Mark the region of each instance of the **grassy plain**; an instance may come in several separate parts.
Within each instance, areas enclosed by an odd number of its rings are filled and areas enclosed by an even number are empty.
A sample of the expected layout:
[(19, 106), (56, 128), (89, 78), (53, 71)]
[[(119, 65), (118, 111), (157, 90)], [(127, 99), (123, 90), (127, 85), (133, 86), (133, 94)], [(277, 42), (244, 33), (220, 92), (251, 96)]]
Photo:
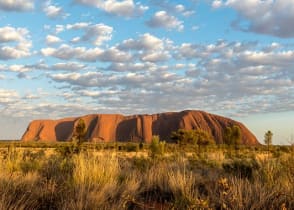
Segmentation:
[(166, 144), (163, 151), (157, 152), (149, 149), (150, 145), (140, 145), (136, 143), (83, 144), (81, 150), (78, 154), (71, 143), (23, 143), (16, 141), (12, 142), (2, 141), (0, 145), (0, 209), (6, 210), (37, 209), (73, 209), (77, 210), (106, 209), (234, 209), (294, 209), (294, 146), (271, 146), (269, 153), (266, 146), (251, 147), (241, 146), (237, 148), (230, 148), (223, 145), (215, 145), (201, 148), (190, 146), (180, 147), (175, 144)]

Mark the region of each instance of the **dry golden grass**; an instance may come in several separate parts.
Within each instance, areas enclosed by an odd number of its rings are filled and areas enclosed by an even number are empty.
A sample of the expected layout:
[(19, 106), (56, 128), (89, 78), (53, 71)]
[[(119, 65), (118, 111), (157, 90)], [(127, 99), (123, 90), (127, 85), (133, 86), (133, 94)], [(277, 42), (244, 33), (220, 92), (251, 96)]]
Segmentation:
[(268, 158), (259, 158), (263, 151), (249, 151), (241, 150), (227, 154), (226, 150), (221, 149), (198, 153), (170, 152), (151, 158), (148, 150), (133, 152), (124, 152), (115, 150), (95, 150), (89, 149), (77, 154), (64, 155), (52, 149), (14, 148), (5, 148), (1, 150), (0, 168), (0, 209), (75, 209), (79, 210), (98, 209), (241, 209), (294, 209), (294, 150), (285, 152), (277, 158), (272, 155)]

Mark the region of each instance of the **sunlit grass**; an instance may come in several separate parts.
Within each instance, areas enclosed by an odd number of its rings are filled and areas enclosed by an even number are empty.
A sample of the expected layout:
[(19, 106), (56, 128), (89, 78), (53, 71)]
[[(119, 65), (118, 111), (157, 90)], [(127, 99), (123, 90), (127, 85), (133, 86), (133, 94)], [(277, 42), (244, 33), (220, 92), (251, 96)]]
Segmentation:
[[(47, 148), (38, 147), (35, 143), (34, 147), (22, 147), (12, 144), (0, 149), (0, 209), (153, 209), (294, 209), (294, 151), (292, 147), (285, 148), (273, 147), (268, 157), (262, 148), (240, 148), (236, 151), (230, 151), (225, 147), (212, 147), (200, 152), (189, 148), (172, 152), (177, 145), (166, 145), (165, 153), (157, 156), (151, 155), (147, 145), (136, 151), (128, 151), (118, 147), (118, 144), (102, 145), (85, 145), (81, 152), (77, 154), (64, 153), (63, 149), (56, 150), (52, 147)], [(54, 148), (63, 147), (68, 144), (56, 144)]]

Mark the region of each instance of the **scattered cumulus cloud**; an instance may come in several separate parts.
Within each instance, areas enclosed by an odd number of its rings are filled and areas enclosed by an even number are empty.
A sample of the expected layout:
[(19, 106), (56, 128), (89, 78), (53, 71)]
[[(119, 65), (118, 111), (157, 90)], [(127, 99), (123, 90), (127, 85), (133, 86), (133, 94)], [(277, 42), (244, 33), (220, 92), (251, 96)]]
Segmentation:
[(72, 40), (73, 43), (85, 42), (89, 42), (93, 44), (98, 46), (102, 44), (107, 41), (111, 40), (112, 36), (113, 28), (107, 25), (101, 23), (99, 24), (90, 25), (87, 23), (77, 23), (73, 25), (67, 25), (66, 28), (69, 29), (74, 30), (78, 30), (82, 29), (84, 30), (84, 34), (80, 37), (74, 37)]
[(66, 60), (77, 59), (81, 61), (88, 62), (104, 61), (105, 62), (125, 62), (130, 60), (131, 56), (129, 53), (121, 51), (118, 49), (114, 47), (104, 50), (105, 49), (96, 48), (92, 48), (88, 49), (84, 47), (74, 47), (64, 44), (57, 48), (45, 48), (41, 49), (41, 51), (42, 55), (47, 56), (58, 58), (62, 60)]
[(221, 7), (223, 4), (222, 0), (214, 0), (212, 3), (212, 7), (216, 9)]
[(0, 10), (5, 11), (11, 12), (14, 11), (20, 12), (27, 11), (34, 9), (34, 0), (0, 0)]
[[(32, 0), (0, 1), (1, 21), (6, 24), (0, 27), (0, 76), (1, 84), (9, 84), (9, 88), (0, 87), (0, 108), (1, 116), (10, 116), (34, 118), (46, 117), (55, 118), (66, 116), (102, 112), (108, 113), (119, 112), (127, 114), (182, 110), (187, 109), (200, 109), (230, 116), (245, 116), (249, 113), (263, 113), (294, 110), (294, 52), (292, 40), (294, 33), (290, 26), (294, 20), (294, 7), (292, 1), (279, 0), (273, 1), (254, 0), (250, 1), (232, 0), (217, 0), (207, 1), (213, 9), (209, 9), (209, 15), (216, 13), (234, 9), (237, 13), (236, 19), (231, 19), (231, 27), (240, 31), (230, 31), (229, 40), (215, 40), (216, 34), (204, 37), (212, 21), (201, 23), (201, 27), (197, 25), (203, 17), (202, 13), (197, 13), (196, 1), (180, 2), (149, 0), (142, 3), (132, 0), (74, 0), (75, 5), (68, 3), (60, 4), (53, 0), (46, 0), (42, 2)], [(15, 17), (24, 16), (24, 20), (39, 16), (48, 22), (37, 21), (26, 26), (15, 26), (14, 12), (33, 11), (25, 13), (18, 13)], [(242, 41), (238, 41), (239, 34), (245, 35), (250, 32), (272, 36), (257, 36), (252, 34)], [(68, 16), (67, 11), (74, 12), (81, 9), (81, 13)], [(142, 4), (147, 4), (153, 8), (147, 13), (148, 7)], [(41, 82), (45, 90), (39, 90)], [(220, 37), (223, 32), (220, 25)], [(37, 6), (39, 10), (32, 11)]]
[(180, 31), (182, 31), (184, 28), (183, 22), (178, 20), (175, 16), (170, 15), (165, 11), (159, 11), (154, 14), (154, 15), (150, 20), (146, 22), (147, 25), (151, 27), (158, 28), (162, 27), (170, 30), (174, 29)]
[(27, 57), (31, 55), (30, 48), (32, 47), (32, 43), (30, 39), (29, 38), (29, 31), (25, 28), (16, 28), (8, 26), (7, 26), (0, 28), (0, 60), (18, 59), (20, 58)]
[(132, 0), (124, 0), (120, 1), (116, 0), (75, 0), (76, 3), (85, 4), (83, 5), (91, 6), (95, 7), (104, 11), (107, 13), (112, 14), (117, 16), (128, 17), (141, 16), (147, 9), (148, 11), (148, 7), (137, 3), (137, 4)]
[[(183, 106), (183, 100), (186, 108), (200, 106), (212, 111), (221, 110), (225, 112), (244, 114), (250, 112), (254, 113), (267, 112), (271, 110), (289, 111), (289, 103), (294, 99), (288, 94), (293, 92), (294, 78), (290, 68), (294, 65), (293, 52), (280, 50), (281, 46), (277, 48), (269, 48), (276, 43), (261, 47), (258, 43), (229, 42), (222, 40), (208, 45), (187, 43), (170, 47), (169, 55), (178, 62), (174, 65), (141, 60), (137, 62), (114, 62), (106, 69), (110, 71), (94, 72), (90, 71), (83, 72), (50, 74), (49, 76), (54, 82), (81, 90), (87, 90), (87, 92), (80, 91), (81, 97), (97, 97), (104, 107), (119, 107), (122, 102), (131, 107), (142, 110), (150, 109), (151, 103), (158, 110), (164, 107), (168, 110)], [(152, 35), (144, 34), (136, 40), (126, 40), (118, 47), (122, 50), (132, 51), (145, 49), (152, 50), (151, 45), (143, 45), (140, 40)], [(116, 100), (108, 100), (102, 97), (107, 89), (115, 92)], [(130, 95), (136, 95), (137, 100), (126, 97)], [(190, 61), (187, 65), (181, 61)], [(142, 99), (142, 103), (138, 102), (138, 98)], [(159, 100), (154, 104), (154, 98)], [(162, 49), (166, 45), (162, 42)], [(288, 105), (281, 106), (281, 102)], [(277, 97), (280, 101), (276, 104)], [(186, 74), (180, 74), (183, 70)], [(135, 100), (138, 104), (132, 104)], [(176, 52), (172, 53), (171, 49)], [(172, 71), (180, 71), (179, 73)]]
[(216, 8), (227, 7), (232, 8), (239, 13), (241, 18), (236, 19), (231, 25), (235, 28), (247, 32), (253, 32), (261, 34), (265, 34), (274, 36), (284, 38), (294, 37), (294, 32), (290, 26), (294, 21), (294, 1), (282, 0), (271, 1), (269, 0), (264, 1), (262, 0), (247, 1), (239, 0), (228, 0), (224, 1), (216, 0), (212, 2), (212, 7)]
[(129, 50), (145, 50), (149, 51), (150, 50), (163, 49), (164, 45), (164, 41), (159, 38), (149, 33), (144, 33), (146, 34), (140, 35), (138, 39), (128, 39), (123, 41), (119, 46), (120, 49)]
[(181, 14), (186, 17), (189, 17), (193, 15), (194, 13), (195, 15), (195, 11), (193, 10), (187, 10), (184, 5), (180, 4), (179, 4), (174, 7), (176, 12), (180, 13)]
[(50, 67), (48, 68), (54, 70), (58, 70), (75, 71), (82, 70), (86, 68), (86, 66), (87, 65), (76, 62), (69, 62), (65, 63), (58, 63), (54, 64)]
[(17, 92), (18, 91), (5, 89), (0, 89), (0, 107), (4, 105), (6, 106), (11, 103), (15, 101), (19, 98), (19, 96)]
[(21, 41), (24, 39), (24, 35), (25, 37), (28, 33), (28, 30), (24, 28), (15, 28), (8, 26), (0, 28), (0, 43), (8, 42)]
[(65, 13), (64, 14), (63, 8), (56, 5), (52, 4), (52, 2), (53, 1), (49, 0), (45, 2), (43, 8), (44, 13), (50, 18), (56, 18), (60, 17), (65, 18), (70, 15)]
[(46, 38), (46, 44), (49, 45), (59, 43), (62, 41), (59, 37), (52, 35), (47, 35)]
[[(69, 41), (73, 44), (90, 43), (96, 46), (99, 46), (112, 39), (113, 27), (110, 26), (102, 23), (93, 24), (89, 22), (75, 22), (77, 23), (62, 25), (56, 25), (54, 30), (56, 35), (55, 36), (58, 34), (69, 32), (79, 32), (83, 33), (79, 36), (76, 36), (72, 37)], [(54, 35), (50, 35), (50, 36), (55, 40), (57, 39), (52, 36)]]

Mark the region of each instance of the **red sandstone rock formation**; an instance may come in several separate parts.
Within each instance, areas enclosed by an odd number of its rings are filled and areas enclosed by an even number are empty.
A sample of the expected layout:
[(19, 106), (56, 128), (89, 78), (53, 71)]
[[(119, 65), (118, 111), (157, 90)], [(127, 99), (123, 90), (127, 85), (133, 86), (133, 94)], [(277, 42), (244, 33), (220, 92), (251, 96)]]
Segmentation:
[(242, 144), (252, 145), (259, 144), (255, 136), (241, 123), (231, 119), (208, 113), (201, 111), (188, 111), (163, 113), (150, 115), (138, 115), (126, 116), (115, 114), (98, 114), (88, 115), (81, 117), (73, 118), (68, 118), (57, 120), (38, 120), (31, 122), (22, 138), (23, 141), (70, 141), (73, 135), (75, 125), (78, 121), (81, 118), (85, 121), (87, 128), (86, 140), (97, 142), (124, 141), (133, 141), (138, 142), (143, 141), (149, 143), (153, 135), (159, 135), (161, 139), (171, 142), (170, 136), (171, 132), (180, 129), (184, 129), (188, 130), (195, 129), (202, 129), (211, 133), (217, 143), (222, 143), (224, 129), (228, 126), (237, 125), (240, 127), (242, 134)]

